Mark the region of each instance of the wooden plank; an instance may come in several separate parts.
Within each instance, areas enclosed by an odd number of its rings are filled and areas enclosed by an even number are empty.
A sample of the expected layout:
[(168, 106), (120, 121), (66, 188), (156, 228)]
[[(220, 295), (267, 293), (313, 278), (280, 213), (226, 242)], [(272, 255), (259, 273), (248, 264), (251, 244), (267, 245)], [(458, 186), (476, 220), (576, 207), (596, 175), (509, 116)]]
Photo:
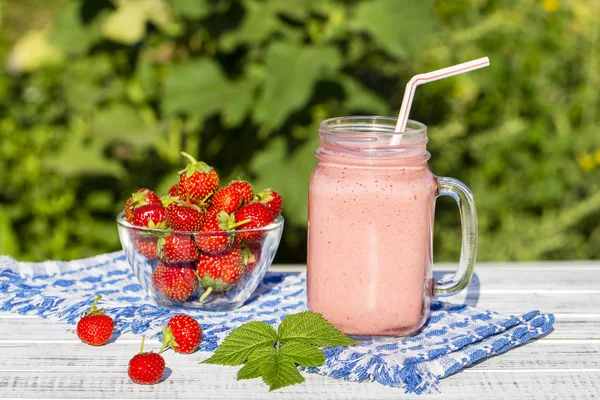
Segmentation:
[(373, 382), (351, 383), (311, 374), (303, 374), (306, 379), (305, 383), (269, 393), (260, 380), (236, 381), (234, 368), (212, 366), (214, 371), (173, 369), (166, 380), (157, 385), (149, 386), (135, 385), (129, 381), (124, 370), (95, 374), (90, 370), (88, 375), (66, 372), (14, 372), (0, 374), (0, 398), (10, 397), (29, 398), (101, 398), (222, 399), (356, 399), (440, 398), (445, 399), (480, 399), (484, 398), (507, 399), (593, 399), (600, 391), (600, 371), (570, 371), (557, 373), (550, 370), (543, 372), (536, 370), (506, 371), (507, 372), (469, 370), (442, 380), (439, 386), (439, 391), (427, 396), (405, 396), (401, 388), (390, 388)]
[[(129, 359), (138, 352), (140, 339), (123, 342), (119, 340), (107, 345), (99, 347), (90, 346), (79, 342), (66, 342), (0, 343), (0, 352), (2, 356), (2, 363), (0, 367), (0, 374), (13, 371), (70, 371), (76, 373), (81, 372), (82, 365), (96, 373), (107, 372), (126, 367)], [(514, 349), (497, 357), (493, 357), (475, 367), (482, 370), (547, 369), (557, 369), (600, 370), (600, 341), (577, 340), (577, 341), (558, 341), (532, 342)], [(211, 353), (199, 352), (189, 355), (180, 355), (170, 351), (163, 352), (167, 365), (175, 365), (179, 369), (186, 369), (212, 371), (212, 365), (198, 365), (199, 362), (209, 357)], [(157, 340), (147, 340), (145, 349), (158, 351), (160, 344)]]
[(493, 310), (500, 313), (513, 314), (524, 313), (533, 310), (538, 310), (549, 313), (570, 314), (587, 314), (600, 309), (600, 293), (569, 293), (562, 292), (558, 293), (538, 292), (534, 291), (523, 293), (510, 294), (489, 292), (480, 292), (468, 289), (464, 292), (452, 297), (442, 298), (442, 300), (457, 304), (465, 304), (484, 309)]

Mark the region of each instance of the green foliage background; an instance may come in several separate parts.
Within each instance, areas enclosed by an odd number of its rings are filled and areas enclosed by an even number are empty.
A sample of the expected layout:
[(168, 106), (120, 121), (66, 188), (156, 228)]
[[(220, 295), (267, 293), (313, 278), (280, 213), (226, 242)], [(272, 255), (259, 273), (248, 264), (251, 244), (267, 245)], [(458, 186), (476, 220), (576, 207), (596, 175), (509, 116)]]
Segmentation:
[[(7, 71), (0, 76), (0, 253), (24, 259), (72, 259), (120, 249), (114, 219), (129, 193), (142, 186), (166, 192), (183, 162), (179, 151), (186, 150), (217, 168), (224, 180), (241, 176), (259, 187), (272, 187), (284, 194), (287, 225), (277, 262), (302, 262), (305, 258), (308, 177), (314, 165), (318, 122), (327, 117), (357, 114), (396, 115), (405, 84), (412, 75), (486, 55), (492, 59), (491, 68), (419, 87), (411, 116), (430, 127), (431, 168), (437, 175), (458, 177), (472, 188), (478, 205), (480, 226), (479, 260), (575, 259), (600, 257), (600, 99), (599, 3), (585, 0), (461, 0), (457, 1), (391, 0), (223, 0), (0, 0), (0, 53)], [(435, 257), (437, 261), (458, 259), (460, 237), (455, 204), (440, 199), (436, 216)]]

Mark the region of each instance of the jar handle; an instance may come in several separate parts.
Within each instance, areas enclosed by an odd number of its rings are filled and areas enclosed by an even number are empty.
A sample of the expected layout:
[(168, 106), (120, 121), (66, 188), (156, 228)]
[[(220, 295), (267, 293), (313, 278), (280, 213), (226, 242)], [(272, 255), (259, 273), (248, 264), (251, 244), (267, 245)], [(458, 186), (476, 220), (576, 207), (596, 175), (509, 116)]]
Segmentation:
[(444, 279), (436, 280), (435, 285), (435, 294), (439, 296), (446, 296), (454, 294), (460, 291), (466, 287), (471, 279), (473, 272), (477, 249), (477, 236), (478, 228), (476, 208), (472, 193), (468, 187), (458, 180), (452, 178), (442, 177), (437, 177), (437, 183), (438, 189), (437, 196), (450, 196), (457, 202), (459, 209), (461, 221), (462, 241), (460, 259), (458, 269), (454, 275), (449, 279)]

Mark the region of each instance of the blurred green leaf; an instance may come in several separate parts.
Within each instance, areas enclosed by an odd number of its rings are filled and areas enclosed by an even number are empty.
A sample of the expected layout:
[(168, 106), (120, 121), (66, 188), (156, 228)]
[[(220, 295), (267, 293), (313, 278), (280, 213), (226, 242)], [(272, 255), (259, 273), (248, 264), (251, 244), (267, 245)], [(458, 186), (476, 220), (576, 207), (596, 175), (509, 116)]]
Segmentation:
[(108, 11), (103, 11), (90, 22), (84, 22), (81, 17), (82, 9), (82, 2), (76, 1), (71, 1), (65, 5), (59, 14), (51, 33), (50, 40), (67, 54), (79, 54), (85, 52), (102, 39), (102, 26), (108, 15)]
[(120, 4), (117, 10), (111, 13), (103, 23), (102, 30), (104, 37), (120, 43), (131, 45), (142, 39), (146, 31), (146, 27), (147, 17), (145, 13), (146, 7), (144, 1), (125, 1)]
[(284, 25), (277, 16), (276, 9), (254, 0), (247, 0), (242, 2), (245, 8), (245, 14), (239, 29), (225, 33), (219, 43), (224, 50), (229, 51), (241, 44), (258, 45), (272, 35), (280, 30)]
[(95, 115), (90, 129), (95, 141), (97, 141), (101, 146), (109, 144), (114, 141), (125, 141), (140, 146), (147, 146), (153, 144), (161, 132), (156, 126), (149, 126), (145, 124), (137, 111), (133, 108), (125, 104), (115, 103), (98, 111)]
[(206, 0), (172, 0), (173, 8), (177, 11), (183, 16), (192, 19), (202, 19), (210, 15), (211, 10), (210, 6)]
[(268, 77), (265, 82), (263, 90), (254, 109), (254, 120), (266, 130), (272, 130), (280, 127), (289, 115), (305, 106), (310, 97), (313, 93), (314, 87), (318, 80), (336, 72), (341, 66), (342, 60), (338, 51), (334, 46), (313, 47), (288, 43), (277, 42), (268, 49), (265, 60)]
[(257, 176), (253, 181), (255, 189), (272, 188), (278, 191), (284, 200), (284, 214), (289, 223), (294, 225), (305, 226), (307, 222), (308, 198), (308, 184), (310, 176), (317, 160), (314, 153), (320, 141), (315, 128), (314, 135), (291, 154), (289, 154), (283, 138), (272, 139), (264, 150), (256, 153), (251, 162), (250, 169)]
[(250, 82), (239, 83), (228, 80), (215, 62), (209, 59), (197, 59), (170, 68), (165, 78), (162, 106), (165, 113), (169, 114), (181, 112), (196, 116), (202, 120), (214, 114), (222, 113), (226, 126), (236, 126), (243, 120), (251, 103), (254, 84)]
[(392, 55), (400, 59), (405, 59), (421, 49), (430, 39), (433, 32), (435, 18), (430, 0), (373, 0), (360, 3), (357, 7), (353, 21), (355, 26), (368, 32), (373, 38), (377, 42)]
[(55, 156), (48, 156), (43, 159), (43, 163), (44, 167), (52, 171), (57, 172), (69, 177), (87, 175), (107, 175), (117, 177), (121, 177), (124, 172), (121, 165), (114, 160), (104, 156), (104, 147), (98, 142), (93, 142), (88, 145), (84, 144), (78, 137), (72, 137), (67, 141), (59, 154)]
[(12, 228), (11, 220), (8, 216), (4, 208), (0, 207), (0, 254), (7, 255), (16, 255), (19, 250), (18, 244), (18, 240), (16, 235)]
[(351, 77), (347, 76), (340, 76), (340, 82), (346, 93), (346, 105), (347, 109), (353, 112), (366, 112), (375, 115), (389, 115), (389, 105), (375, 93), (367, 89), (360, 83)]
[(47, 30), (39, 30), (29, 32), (18, 40), (13, 46), (7, 61), (7, 67), (9, 71), (18, 72), (31, 72), (43, 66), (58, 64), (63, 59), (64, 55), (49, 39)]
[(164, 30), (168, 30), (174, 22), (171, 8), (164, 0), (121, 0), (117, 2), (118, 6), (116, 10), (109, 15), (102, 25), (102, 33), (107, 38), (120, 43), (131, 45), (141, 40), (144, 36), (146, 32), (146, 23), (151, 22)]
[(88, 195), (85, 200), (85, 207), (93, 211), (112, 211), (114, 204), (113, 195), (109, 191), (105, 190), (96, 190)]

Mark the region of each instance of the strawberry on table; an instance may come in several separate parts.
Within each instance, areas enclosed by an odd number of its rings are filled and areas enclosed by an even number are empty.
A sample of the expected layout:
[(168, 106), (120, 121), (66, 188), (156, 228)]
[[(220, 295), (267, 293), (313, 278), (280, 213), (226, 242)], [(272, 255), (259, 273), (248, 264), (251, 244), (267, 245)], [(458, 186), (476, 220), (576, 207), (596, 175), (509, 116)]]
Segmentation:
[(265, 189), (256, 194), (256, 200), (261, 203), (265, 205), (271, 212), (276, 219), (281, 213), (283, 202), (282, 198), (279, 193), (271, 189)]
[(181, 154), (190, 160), (190, 162), (184, 170), (180, 171), (180, 177), (178, 185), (178, 191), (180, 196), (185, 196), (189, 194), (190, 198), (198, 200), (205, 200), (219, 188), (219, 178), (215, 170), (204, 162), (196, 161), (194, 157), (187, 153), (183, 152)]
[(145, 338), (142, 338), (142, 342), (140, 352), (133, 357), (129, 362), (128, 371), (128, 375), (134, 383), (150, 385), (160, 382), (165, 369), (165, 362), (163, 358), (159, 353), (149, 352), (144, 353), (143, 350)]
[(185, 354), (191, 354), (197, 349), (202, 338), (202, 330), (200, 324), (193, 318), (184, 314), (177, 314), (170, 319), (167, 325), (162, 327), (163, 337), (163, 343), (159, 354), (168, 346), (172, 348), (175, 352)]
[(242, 194), (235, 188), (230, 186), (225, 187), (220, 189), (213, 195), (211, 209), (214, 210), (224, 211), (228, 214), (230, 214), (237, 210), (242, 204), (243, 202)]
[(201, 254), (196, 267), (196, 271), (200, 280), (200, 285), (206, 289), (198, 301), (202, 302), (211, 292), (224, 292), (232, 289), (235, 285), (245, 275), (245, 270), (242, 253), (240, 249), (236, 247), (228, 253), (216, 256), (205, 254)]
[(197, 287), (197, 277), (195, 273), (194, 264), (166, 264), (159, 262), (151, 275), (152, 285), (159, 294), (171, 301), (178, 302), (185, 302), (193, 294)]
[(126, 221), (133, 224), (133, 211), (138, 207), (143, 206), (149, 204), (161, 204), (160, 199), (154, 192), (146, 188), (142, 188), (132, 194), (130, 198), (126, 202), (125, 207), (125, 211)]
[[(249, 220), (250, 221), (237, 229), (245, 230), (261, 228), (268, 225), (273, 222), (275, 218), (272, 213), (264, 204), (257, 202), (253, 202), (244, 206), (235, 212), (235, 220), (245, 221)], [(259, 231), (253, 232), (239, 232), (238, 237), (240, 240), (248, 242), (258, 242), (262, 238), (263, 233)]]
[(199, 253), (192, 237), (184, 234), (172, 234), (168, 236), (159, 238), (157, 243), (158, 255), (161, 261), (167, 263), (172, 263), (193, 262), (198, 259)]
[(199, 249), (206, 253), (215, 255), (229, 251), (234, 244), (234, 236), (228, 233), (249, 222), (249, 220), (236, 222), (234, 216), (223, 211), (219, 211), (213, 209), (206, 214), (205, 221), (200, 231), (195, 237), (196, 243)]
[(91, 345), (98, 346), (105, 344), (111, 338), (114, 328), (114, 323), (111, 317), (104, 314), (103, 309), (97, 309), (96, 306), (102, 296), (99, 294), (92, 304), (91, 308), (79, 321), (77, 325), (77, 336), (84, 342)]
[(244, 181), (236, 180), (238, 181), (231, 181), (227, 187), (231, 187), (238, 191), (242, 197), (243, 204), (248, 204), (253, 200), (254, 196), (252, 186), (248, 182)]

